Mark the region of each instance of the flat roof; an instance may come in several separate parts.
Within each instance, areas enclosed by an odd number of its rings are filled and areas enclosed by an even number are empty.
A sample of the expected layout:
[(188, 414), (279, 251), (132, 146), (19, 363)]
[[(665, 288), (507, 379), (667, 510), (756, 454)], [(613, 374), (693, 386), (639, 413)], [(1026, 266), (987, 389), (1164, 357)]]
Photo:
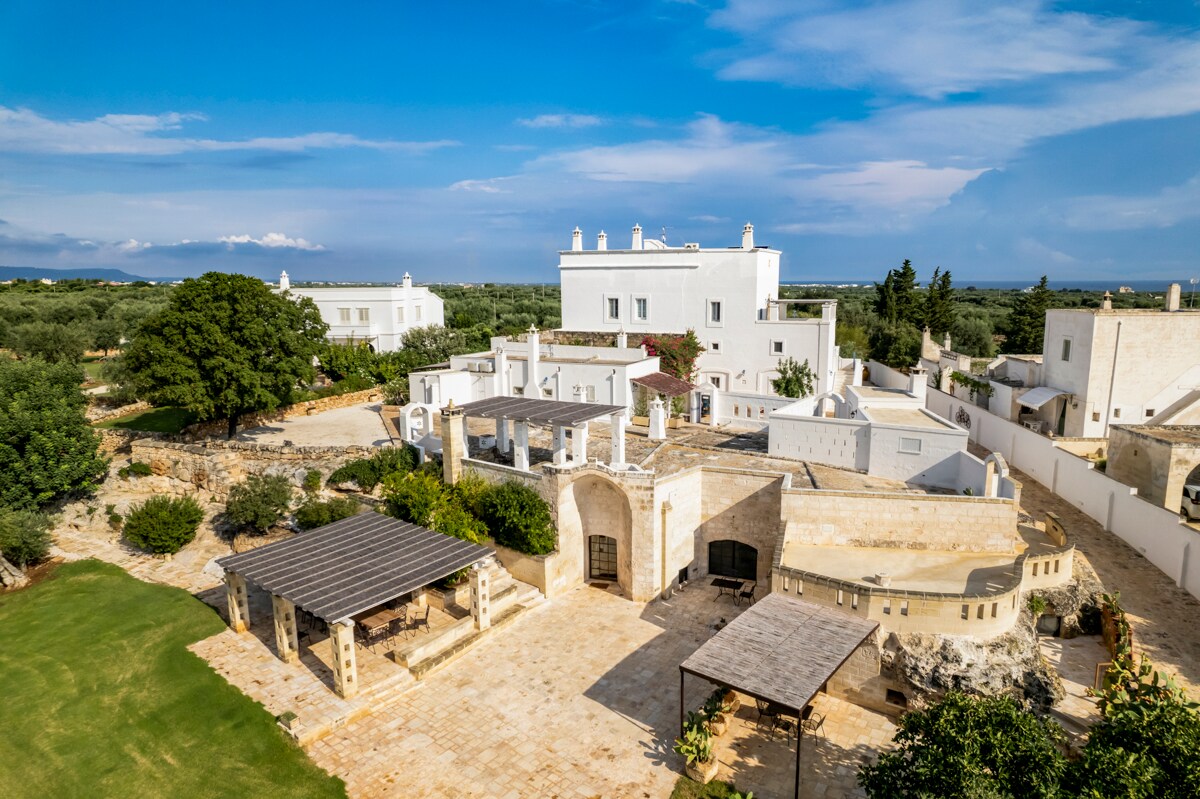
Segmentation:
[(879, 626), (877, 622), (780, 594), (770, 593), (755, 603), (706, 642), (680, 665), (681, 671), (800, 712), (826, 682)]
[(490, 555), (493, 550), (378, 513), (366, 512), (250, 551), (221, 558), (216, 563), (268, 591), (285, 598), (326, 621), (335, 622), (380, 605), (436, 581)]
[(595, 404), (520, 397), (495, 397), (463, 404), (460, 408), (466, 416), (529, 422), (537, 424), (575, 426), (594, 419), (604, 418), (625, 410), (625, 406)]
[(952, 425), (923, 412), (917, 408), (904, 408), (871, 406), (860, 410), (870, 421), (885, 424), (900, 425), (944, 430), (949, 429), (955, 429)]
[(1131, 434), (1148, 438), (1166, 443), (1193, 446), (1200, 446), (1200, 425), (1111, 425), (1115, 428), (1118, 427)]

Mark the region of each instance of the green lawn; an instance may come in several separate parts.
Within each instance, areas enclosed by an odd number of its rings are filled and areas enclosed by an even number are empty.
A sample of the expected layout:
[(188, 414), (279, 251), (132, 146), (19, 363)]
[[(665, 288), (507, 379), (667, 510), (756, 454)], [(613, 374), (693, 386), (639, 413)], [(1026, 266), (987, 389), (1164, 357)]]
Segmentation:
[(343, 782), (318, 769), (275, 725), (272, 717), (259, 705), (240, 693), (184, 647), (224, 629), (218, 614), (182, 590), (140, 582), (112, 564), (84, 560), (59, 567), (53, 578), (23, 591), (0, 596), (0, 685), (3, 691), (3, 730), (0, 734), (0, 795), (7, 799), (65, 797), (345, 797)]
[(88, 382), (99, 382), (102, 378), (101, 372), (103, 365), (103, 361), (96, 359), (85, 359), (81, 365), (85, 373)]
[(149, 432), (178, 433), (196, 420), (194, 414), (183, 408), (171, 407), (154, 408), (138, 413), (106, 420), (94, 426), (102, 428), (119, 428)]
[(669, 799), (725, 799), (736, 793), (733, 785), (720, 780), (714, 780), (706, 785), (702, 785), (683, 775), (678, 781)]

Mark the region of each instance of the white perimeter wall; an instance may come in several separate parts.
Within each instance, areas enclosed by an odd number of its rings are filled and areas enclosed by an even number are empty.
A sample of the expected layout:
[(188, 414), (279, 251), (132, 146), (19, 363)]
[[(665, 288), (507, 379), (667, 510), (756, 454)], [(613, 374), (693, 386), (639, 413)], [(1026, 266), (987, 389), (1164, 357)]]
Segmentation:
[(1095, 470), (1093, 464), (1057, 447), (1053, 441), (981, 409), (931, 388), (927, 396), (927, 408), (946, 418), (953, 418), (961, 407), (971, 416), (970, 439), (991, 450), (1001, 453), (1009, 463), (1078, 508), (1141, 553), (1152, 563), (1195, 597), (1200, 598), (1200, 533), (1181, 523), (1178, 515), (1141, 499), (1133, 489)]

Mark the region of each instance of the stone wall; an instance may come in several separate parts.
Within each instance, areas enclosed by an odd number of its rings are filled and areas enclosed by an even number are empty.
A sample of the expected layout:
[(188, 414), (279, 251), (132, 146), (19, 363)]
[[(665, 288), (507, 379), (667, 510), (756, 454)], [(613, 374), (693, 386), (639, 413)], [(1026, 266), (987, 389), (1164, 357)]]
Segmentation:
[(705, 467), (702, 472), (701, 522), (695, 536), (695, 561), (702, 574), (709, 574), (709, 543), (721, 540), (733, 540), (754, 547), (758, 552), (757, 581), (765, 586), (769, 580), (780, 528), (781, 492), (785, 479), (784, 475), (745, 470)]
[(86, 413), (87, 420), (92, 424), (107, 420), (137, 413), (151, 409), (150, 403), (142, 401), (120, 406), (110, 406), (95, 404), (89, 406)]
[(875, 547), (973, 552), (1014, 552), (1017, 538), (1017, 508), (1012, 499), (940, 495), (804, 489), (788, 489), (782, 493), (782, 515), (787, 527), (787, 541), (806, 545)]
[(153, 440), (168, 440), (173, 438), (166, 434), (114, 428), (97, 428), (96, 432), (100, 439), (100, 454), (107, 457), (130, 453), (133, 442), (144, 439)]

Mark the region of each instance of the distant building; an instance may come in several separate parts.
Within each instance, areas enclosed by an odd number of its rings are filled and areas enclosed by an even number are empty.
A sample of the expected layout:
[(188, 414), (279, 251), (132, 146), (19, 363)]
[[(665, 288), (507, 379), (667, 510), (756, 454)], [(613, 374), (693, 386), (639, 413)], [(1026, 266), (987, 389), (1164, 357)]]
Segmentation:
[(1132, 294), (1136, 292), (1132, 287), (1128, 286), (1119, 286), (1118, 291), (1119, 294)]
[(287, 272), (280, 275), (279, 290), (314, 300), (324, 320), (329, 326), (328, 339), (334, 343), (367, 342), (379, 353), (400, 350), (403, 334), (415, 327), (444, 324), (443, 300), (425, 287), (413, 287), (411, 276), (406, 271), (400, 286), (360, 287), (291, 287)]
[[(697, 360), (697, 380), (727, 392), (773, 394), (771, 381), (778, 376), (778, 365), (786, 356), (811, 365), (818, 394), (833, 390), (838, 363), (835, 342), (836, 300), (779, 300), (780, 251), (755, 245), (752, 225), (746, 224), (740, 248), (702, 248), (693, 242), (677, 248), (643, 236), (642, 227), (634, 226), (630, 248), (609, 250), (605, 232), (600, 232), (595, 250), (583, 250), (581, 230), (574, 229), (571, 249), (560, 253), (563, 333), (628, 333), (633, 343), (650, 334), (682, 334), (692, 328), (705, 350)], [(817, 316), (792, 315), (814, 305), (820, 308)]]

